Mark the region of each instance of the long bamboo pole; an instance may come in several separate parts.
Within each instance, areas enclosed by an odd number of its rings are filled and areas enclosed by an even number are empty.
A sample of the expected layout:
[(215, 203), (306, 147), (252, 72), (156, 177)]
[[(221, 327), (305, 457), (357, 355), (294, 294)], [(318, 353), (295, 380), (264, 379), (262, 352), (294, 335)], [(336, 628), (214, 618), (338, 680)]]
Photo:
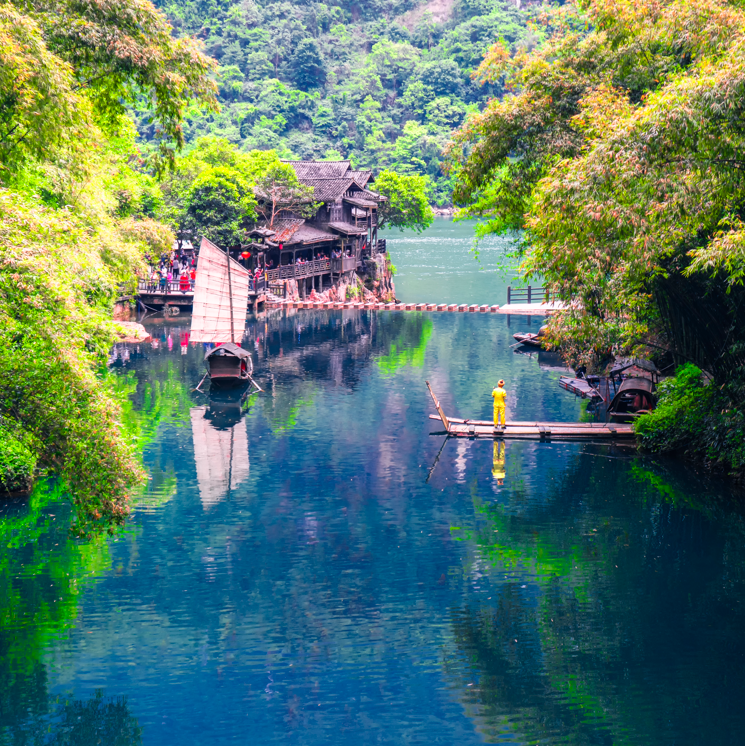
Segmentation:
[(231, 342), (235, 342), (234, 318), (233, 307), (232, 284), (231, 274), (230, 257), (229, 252), (227, 249), (226, 252), (229, 291), (230, 309), (231, 333)]

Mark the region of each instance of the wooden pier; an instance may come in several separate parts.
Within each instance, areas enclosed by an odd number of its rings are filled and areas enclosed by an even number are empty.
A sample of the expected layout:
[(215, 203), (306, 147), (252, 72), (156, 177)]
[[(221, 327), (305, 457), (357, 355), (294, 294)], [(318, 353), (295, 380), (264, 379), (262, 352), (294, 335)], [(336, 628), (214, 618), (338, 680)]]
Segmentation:
[(432, 419), (441, 421), (448, 436), (473, 438), (506, 439), (537, 439), (543, 441), (609, 441), (632, 440), (634, 436), (632, 424), (600, 423), (512, 421), (500, 429), (495, 428), (493, 422), (449, 417), (445, 414), (429, 383), (426, 382), (438, 414), (428, 416)]

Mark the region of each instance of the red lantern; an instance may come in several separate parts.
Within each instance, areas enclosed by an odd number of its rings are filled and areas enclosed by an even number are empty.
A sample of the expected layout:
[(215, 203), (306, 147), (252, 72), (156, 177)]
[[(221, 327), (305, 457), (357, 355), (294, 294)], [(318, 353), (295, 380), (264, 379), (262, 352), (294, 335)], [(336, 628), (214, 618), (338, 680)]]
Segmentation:
[(243, 259), (248, 259), (251, 257), (251, 253), (247, 251), (243, 251), (241, 257), (242, 255)]

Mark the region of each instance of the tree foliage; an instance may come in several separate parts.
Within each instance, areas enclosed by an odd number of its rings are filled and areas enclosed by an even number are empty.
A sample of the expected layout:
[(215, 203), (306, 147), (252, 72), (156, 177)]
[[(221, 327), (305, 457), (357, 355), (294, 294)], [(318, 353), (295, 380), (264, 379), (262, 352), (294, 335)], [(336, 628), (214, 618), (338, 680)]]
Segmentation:
[[(489, 0), (438, 22), (413, 25), (403, 15), (421, 3), (410, 0), (322, 3), (315, 0), (295, 4), (280, 0), (248, 4), (237, 0), (163, 0), (163, 5), (178, 32), (203, 37), (206, 51), (220, 63), (220, 114), (188, 117), (183, 131), (191, 143), (208, 133), (223, 137), (247, 152), (254, 149), (273, 150), (284, 159), (324, 158), (330, 151), (352, 160), (356, 166), (381, 170), (409, 171), (430, 177), (430, 199), (440, 205), (450, 204), (451, 180), (442, 173), (442, 151), (454, 126), (460, 125), (467, 111), (479, 111), (500, 88), (501, 82), (478, 85), (469, 78), (494, 40), (500, 36), (511, 51), (526, 43), (531, 34), (526, 22), (537, 13), (520, 10), (506, 0)], [(408, 123), (418, 123), (426, 129), (426, 148), (406, 137)], [(140, 107), (140, 129), (147, 138), (155, 136), (147, 107)]]
[(259, 200), (258, 211), (271, 229), (278, 214), (284, 210), (291, 211), (306, 217), (312, 217), (317, 211), (319, 204), (313, 201), (314, 188), (306, 186), (299, 181), (292, 166), (278, 161), (269, 166), (263, 175), (257, 180), (256, 193)]
[(254, 217), (256, 202), (251, 184), (236, 170), (224, 167), (209, 167), (198, 176), (192, 185), (188, 195), (185, 227), (191, 228), (196, 234), (207, 238), (222, 247), (230, 247), (242, 243), (245, 224)]
[[(115, 128), (129, 105), (141, 98), (147, 100), (161, 157), (172, 158), (172, 147), (180, 148), (184, 144), (182, 124), (186, 108), (193, 102), (215, 109), (216, 87), (210, 76), (216, 64), (201, 52), (198, 43), (189, 37), (177, 39), (172, 36), (169, 24), (148, 0), (99, 0), (82, 4), (74, 0), (35, 0), (30, 9), (40, 28), (49, 51), (71, 68), (76, 81), (76, 89), (83, 91), (93, 107), (97, 124), (110, 131)], [(24, 3), (18, 4), (24, 11), (28, 6)]]
[(588, 0), (582, 14), (575, 8), (556, 21), (556, 36), (538, 51), (506, 57), (501, 50), (489, 56), (480, 75), (505, 75), (516, 95), (491, 103), (483, 113), (470, 119), (457, 135), (450, 153), (457, 181), (455, 200), (467, 205), (464, 214), (488, 218), (490, 230), (525, 228), (524, 272), (542, 277), (573, 308), (552, 323), (555, 335), (572, 345), (576, 357), (601, 359), (611, 352), (648, 345), (669, 350), (681, 360), (691, 360), (720, 378), (731, 375), (745, 363), (745, 337), (742, 332), (742, 207), (745, 202), (745, 141), (741, 124), (745, 97), (745, 13), (739, 3), (722, 0), (676, 0), (660, 4), (647, 0)]
[(392, 171), (384, 171), (376, 177), (375, 188), (378, 193), (386, 197), (386, 201), (380, 203), (379, 210), (379, 219), (381, 227), (389, 226), (401, 229), (409, 228), (421, 232), (431, 225), (434, 218), (434, 214), (427, 198), (428, 184), (426, 177), (415, 174), (398, 174)]
[(45, 471), (57, 477), (75, 504), (77, 533), (84, 534), (124, 523), (131, 490), (143, 477), (140, 460), (121, 422), (121, 408), (102, 375), (108, 352), (119, 331), (111, 319), (112, 304), (123, 288), (130, 288), (144, 268), (142, 254), (170, 249), (173, 233), (153, 217), (163, 209), (164, 199), (153, 176), (143, 173), (145, 162), (134, 143), (135, 127), (126, 113), (132, 102), (147, 99), (157, 130), (161, 159), (183, 143), (181, 124), (186, 108), (192, 104), (214, 106), (214, 86), (209, 75), (214, 66), (193, 40), (172, 38), (167, 20), (146, 0), (77, 2), (62, 0), (0, 4), (0, 435), (0, 483), (6, 489), (25, 485)]

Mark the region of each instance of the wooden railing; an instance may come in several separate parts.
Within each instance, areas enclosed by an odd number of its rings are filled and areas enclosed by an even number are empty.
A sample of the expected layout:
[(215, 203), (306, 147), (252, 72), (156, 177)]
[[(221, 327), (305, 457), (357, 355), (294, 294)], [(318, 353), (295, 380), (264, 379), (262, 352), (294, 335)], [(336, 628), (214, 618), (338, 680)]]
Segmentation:
[[(138, 292), (150, 294), (176, 294), (189, 295), (193, 294), (194, 285), (190, 281), (188, 291), (181, 290), (180, 281), (176, 280), (162, 284), (157, 281), (143, 280), (139, 280), (138, 285)], [(260, 292), (266, 289), (268, 282), (262, 275), (257, 279), (253, 277), (249, 277), (249, 292)]]
[(507, 288), (507, 304), (522, 303), (541, 303), (550, 301), (550, 295), (545, 287), (533, 287), (528, 284), (527, 288)]
[(337, 270), (332, 270), (332, 260), (325, 259), (313, 260), (304, 264), (295, 264), (285, 265), (275, 269), (267, 270), (266, 275), (269, 282), (275, 282), (278, 280), (302, 278), (326, 273)]
[(268, 288), (271, 293), (281, 298), (285, 298), (286, 294), (286, 285), (280, 281), (270, 282)]
[(152, 294), (156, 293), (165, 295), (170, 294), (184, 294), (191, 295), (193, 291), (193, 287), (190, 281), (188, 291), (181, 291), (179, 280), (163, 283), (157, 281), (143, 280), (139, 280), (138, 285), (138, 293), (145, 293)]
[(378, 239), (377, 244), (377, 252), (380, 253), (386, 253), (387, 249), (387, 244), (386, 239)]
[(344, 272), (352, 271), (356, 270), (358, 261), (355, 256), (350, 257), (344, 256), (345, 257), (330, 260), (331, 262), (331, 271), (338, 274)]

